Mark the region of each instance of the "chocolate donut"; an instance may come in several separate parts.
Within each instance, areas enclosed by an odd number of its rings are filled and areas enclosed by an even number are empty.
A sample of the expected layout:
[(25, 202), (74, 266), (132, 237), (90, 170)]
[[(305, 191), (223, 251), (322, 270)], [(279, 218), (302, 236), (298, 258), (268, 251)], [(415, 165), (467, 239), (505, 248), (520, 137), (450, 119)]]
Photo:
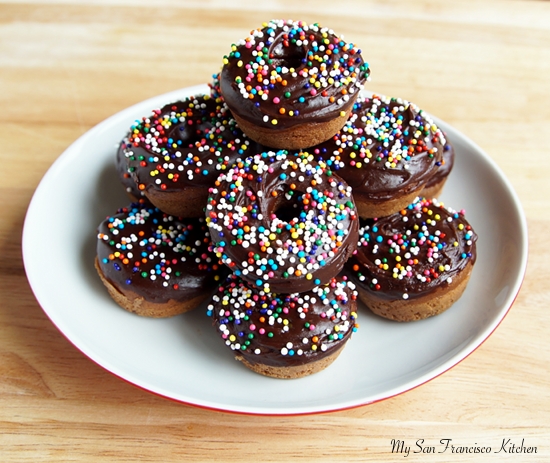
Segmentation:
[(331, 30), (315, 23), (309, 25), (302, 21), (271, 20), (232, 46), (231, 52), (224, 57), (220, 80), (220, 92), (242, 130), (251, 138), (266, 146), (285, 149), (300, 149), (315, 145), (329, 138), (341, 128), (347, 119), (362, 86), (369, 76), (370, 70), (361, 55), (361, 51), (351, 43), (346, 43)]
[(195, 218), (182, 220), (166, 214), (142, 200), (121, 209), (114, 215), (106, 219), (98, 226), (96, 268), (111, 297), (124, 309), (140, 315), (154, 317), (166, 317), (176, 315), (193, 309), (210, 295), (214, 289), (227, 275), (227, 270), (209, 250), (211, 242), (204, 219)]
[(236, 159), (247, 154), (251, 144), (257, 146), (247, 138), (237, 126), (226, 107), (220, 100), (209, 95), (201, 95), (165, 105), (163, 108), (153, 111), (151, 115), (135, 122), (127, 136), (120, 145), (117, 155), (117, 163), (122, 166), (126, 165), (126, 173), (123, 167), (118, 168), (121, 180), (128, 190), (128, 174), (132, 176), (136, 188), (130, 188), (130, 192), (134, 197), (136, 192), (142, 191), (153, 204), (166, 213), (182, 217), (204, 217), (204, 206), (208, 193), (208, 188), (212, 186), (219, 173), (233, 164)]
[(446, 141), (442, 132), (436, 127), (431, 118), (414, 104), (401, 99), (374, 95), (372, 98), (361, 98), (355, 103), (352, 115), (340, 132), (327, 141), (308, 150), (318, 158), (326, 161), (330, 168), (347, 182), (352, 188), (360, 217), (367, 218), (387, 216), (407, 206), (419, 195), (428, 181), (433, 178), (441, 163)]
[(255, 372), (268, 376), (279, 378), (297, 378), (312, 374), (325, 368), (336, 359), (351, 336), (357, 330), (356, 299), (355, 285), (345, 279), (331, 279), (328, 284), (316, 287), (304, 293), (284, 294), (267, 294), (252, 287), (232, 274), (218, 289), (207, 308), (207, 312), (225, 343), (234, 353), (236, 359)]
[(290, 154), (285, 151), (266, 152), (244, 159), (220, 175), (208, 198), (206, 209), (207, 220), (217, 256), (239, 276), (267, 292), (287, 293), (307, 291), (318, 285), (326, 283), (339, 272), (357, 245), (358, 220), (350, 188), (338, 177), (332, 174), (323, 162), (317, 163), (308, 153)]
[(476, 259), (476, 244), (477, 236), (464, 217), (464, 213), (447, 208), (436, 200), (418, 198), (404, 210), (387, 217), (363, 221), (359, 233), (359, 243), (356, 251), (346, 264), (346, 271), (352, 281), (356, 283), (359, 297), (371, 311), (383, 317), (399, 321), (413, 321), (439, 314), (452, 305), (462, 294), (466, 286)]

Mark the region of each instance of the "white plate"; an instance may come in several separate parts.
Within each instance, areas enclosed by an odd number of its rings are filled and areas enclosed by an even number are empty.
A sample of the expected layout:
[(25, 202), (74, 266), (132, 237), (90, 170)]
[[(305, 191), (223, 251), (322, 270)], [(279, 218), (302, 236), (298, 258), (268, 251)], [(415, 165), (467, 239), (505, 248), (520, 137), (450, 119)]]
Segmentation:
[(476, 145), (451, 127), (439, 122), (456, 148), (456, 164), (440, 200), (456, 209), (466, 209), (466, 216), (478, 234), (478, 258), (468, 287), (462, 298), (448, 311), (436, 317), (419, 322), (400, 324), (373, 316), (366, 310), (359, 310), (360, 327), (335, 363), (320, 373), (298, 380), (277, 380), (255, 374), (234, 360), (213, 328), (203, 308), (171, 319), (145, 319), (123, 311), (109, 297), (93, 268), (96, 228), (104, 218), (129, 202), (118, 180), (114, 165), (116, 146), (134, 120), (171, 101), (207, 91), (206, 86), (197, 86), (161, 95), (133, 106), (105, 120), (78, 139), (52, 165), (37, 189), (28, 210), (23, 233), (23, 249), (26, 272), (35, 296), (53, 323), (83, 353), (110, 372), (148, 391), (189, 404), (214, 409), (244, 413), (284, 415), (332, 411), (371, 403), (409, 390), (441, 374), (466, 357), (492, 333), (508, 311), (518, 292), (525, 272), (527, 253), (527, 228), (520, 204), (510, 185), (493, 161)]

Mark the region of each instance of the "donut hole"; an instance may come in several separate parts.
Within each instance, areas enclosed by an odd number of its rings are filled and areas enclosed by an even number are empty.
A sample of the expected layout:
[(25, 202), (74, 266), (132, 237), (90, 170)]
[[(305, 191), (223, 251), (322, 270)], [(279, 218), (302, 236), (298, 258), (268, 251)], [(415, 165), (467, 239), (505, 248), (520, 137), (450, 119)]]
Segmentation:
[(284, 222), (288, 223), (294, 220), (297, 220), (302, 210), (299, 207), (297, 203), (289, 202), (285, 202), (285, 204), (281, 204), (273, 213), (278, 219)]
[(167, 133), (167, 137), (172, 139), (176, 142), (180, 142), (184, 144), (191, 144), (204, 137), (204, 134), (213, 128), (212, 124), (208, 121), (202, 121), (199, 123), (190, 119), (187, 123), (174, 125)]
[(285, 45), (284, 41), (276, 41), (271, 47), (269, 51), (269, 55), (272, 65), (278, 67), (282, 67), (298, 69), (300, 67), (307, 61), (307, 51), (303, 46), (299, 46), (292, 44)]
[(279, 194), (277, 200), (273, 203), (270, 215), (272, 219), (276, 218), (285, 223), (298, 222), (301, 214), (304, 212), (303, 204), (300, 199), (303, 194), (295, 192), (289, 199), (289, 194)]

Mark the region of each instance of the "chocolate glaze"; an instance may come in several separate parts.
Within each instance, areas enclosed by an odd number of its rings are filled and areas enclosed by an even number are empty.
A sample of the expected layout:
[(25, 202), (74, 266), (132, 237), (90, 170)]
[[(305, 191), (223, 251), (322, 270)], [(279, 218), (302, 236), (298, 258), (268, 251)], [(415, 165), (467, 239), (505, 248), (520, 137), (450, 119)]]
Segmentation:
[(232, 46), (232, 51), (225, 57), (220, 79), (220, 91), (232, 112), (255, 125), (275, 130), (309, 122), (325, 122), (340, 116), (342, 111), (347, 111), (351, 107), (370, 72), (368, 64), (364, 62), (360, 50), (350, 43), (345, 42), (331, 31), (316, 24), (307, 24), (301, 21), (271, 21), (263, 27), (251, 32), (250, 36)]
[[(261, 152), (262, 148), (255, 142), (249, 140), (237, 126), (226, 105), (218, 97), (207, 95), (201, 95), (169, 104), (136, 122), (120, 145), (117, 155), (121, 179), (127, 187), (128, 180), (123, 177), (130, 173), (136, 185), (132, 191), (141, 191), (155, 189), (169, 192), (181, 190), (188, 186), (205, 188), (205, 193), (214, 182), (220, 171), (232, 165), (236, 159), (252, 152)], [(124, 169), (124, 159), (126, 164), (126, 173)]]
[(443, 153), (442, 160), (440, 165), (435, 171), (433, 176), (426, 182), (425, 188), (429, 188), (439, 183), (447, 178), (452, 170), (454, 164), (455, 152), (453, 147), (448, 140), (443, 149)]
[[(426, 296), (449, 284), (468, 265), (474, 265), (476, 258), (476, 244), (477, 236), (465, 218), (463, 213), (445, 207), (436, 200), (419, 198), (406, 209), (385, 218), (361, 220), (358, 248), (346, 264), (345, 271), (361, 290), (368, 292), (370, 296), (382, 300), (411, 299)], [(393, 278), (394, 270), (399, 277)]]
[(361, 98), (355, 103), (351, 116), (340, 132), (326, 142), (306, 150), (314, 154), (316, 158), (326, 160), (328, 166), (352, 187), (356, 198), (360, 196), (370, 202), (382, 202), (421, 188), (439, 170), (446, 141), (444, 135), (434, 124), (430, 117), (415, 105), (404, 100), (375, 95), (371, 98)]
[(128, 163), (125, 155), (126, 149), (126, 143), (121, 143), (116, 154), (115, 165), (118, 177), (127, 194), (134, 200), (136, 201), (144, 196), (144, 190), (140, 190), (132, 175), (128, 170)]
[(169, 300), (186, 301), (212, 290), (228, 273), (224, 266), (218, 264), (218, 260), (208, 249), (211, 242), (204, 219), (187, 219), (183, 221), (163, 213), (143, 200), (121, 209), (114, 215), (105, 219), (98, 227), (97, 256), (101, 270), (106, 279), (124, 294), (129, 290), (151, 302), (163, 303)]
[(293, 155), (282, 151), (263, 153), (242, 161), (222, 175), (211, 190), (206, 209), (206, 216), (217, 255), (239, 276), (265, 290), (283, 293), (307, 291), (320, 284), (324, 284), (339, 272), (355, 248), (357, 241), (358, 220), (350, 188), (339, 177), (332, 175), (325, 165), (315, 162), (312, 155)]
[(356, 298), (355, 285), (343, 279), (332, 279), (328, 284), (300, 294), (266, 294), (253, 288), (233, 274), (217, 289), (207, 310), (226, 345), (234, 351), (235, 355), (243, 357), (251, 363), (268, 365), (280, 367), (306, 364), (330, 355), (343, 345), (357, 328), (356, 319)]

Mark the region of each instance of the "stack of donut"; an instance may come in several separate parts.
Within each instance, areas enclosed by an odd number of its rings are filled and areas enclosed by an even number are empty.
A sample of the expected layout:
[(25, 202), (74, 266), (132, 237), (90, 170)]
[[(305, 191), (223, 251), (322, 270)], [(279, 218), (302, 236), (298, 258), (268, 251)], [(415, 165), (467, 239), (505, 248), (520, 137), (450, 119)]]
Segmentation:
[(359, 49), (325, 27), (300, 21), (273, 20), (233, 45), (208, 93), (170, 103), (135, 122), (121, 143), (115, 159), (119, 176), (133, 202), (99, 224), (96, 269), (112, 297), (121, 307), (143, 316), (164, 317), (186, 312), (207, 300), (207, 312), (221, 338), (243, 364), (257, 373), (278, 378), (298, 378), (324, 369), (336, 358), (357, 327), (357, 298), (377, 315), (399, 321), (416, 320), (440, 313), (462, 295), (475, 261), (475, 234), (462, 213), (446, 208), (434, 198), (440, 193), (453, 165), (454, 152), (444, 135), (425, 112), (406, 100), (360, 93), (371, 72)]

